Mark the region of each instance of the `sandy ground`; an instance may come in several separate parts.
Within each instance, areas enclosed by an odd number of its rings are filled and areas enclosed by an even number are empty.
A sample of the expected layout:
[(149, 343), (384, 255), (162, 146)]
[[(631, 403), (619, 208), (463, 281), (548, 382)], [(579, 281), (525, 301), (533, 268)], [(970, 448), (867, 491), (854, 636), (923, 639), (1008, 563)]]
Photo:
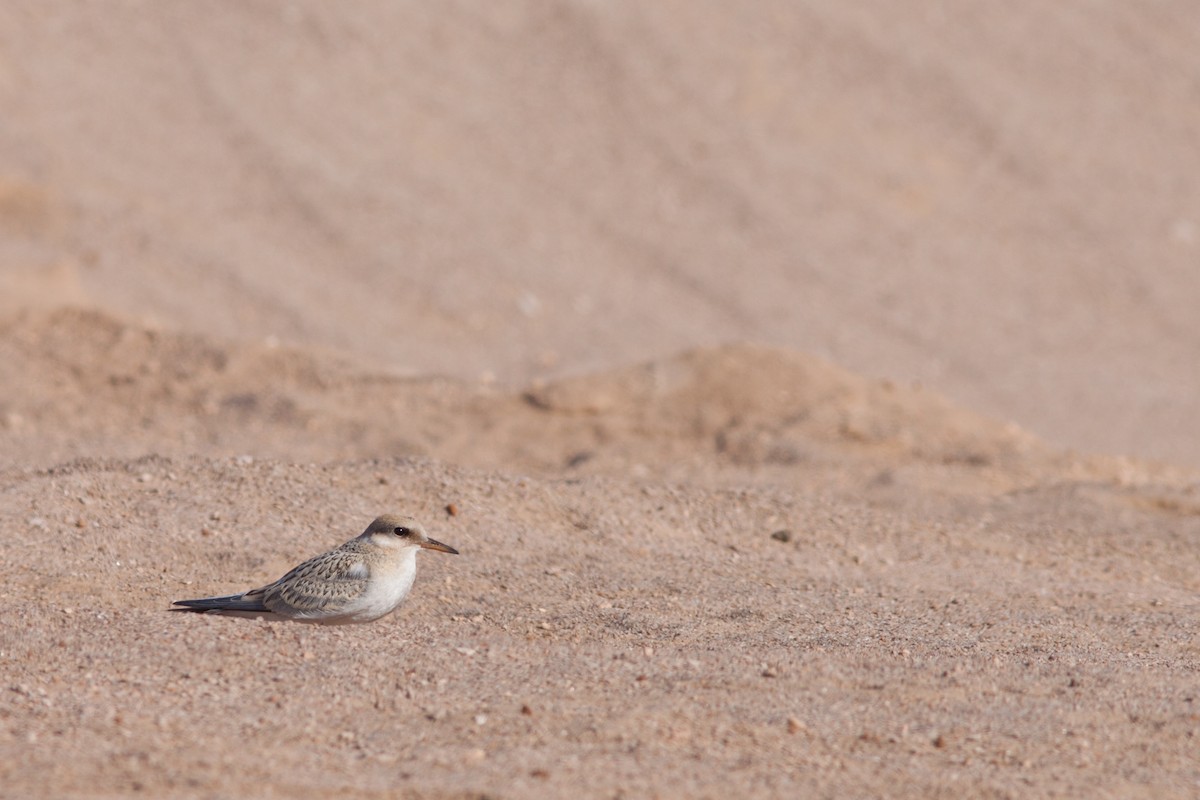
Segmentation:
[[(763, 3), (749, 16), (731, 4), (416, 4), (10, 4), (0, 13), (0, 615), (0, 797), (1082, 797), (1200, 796), (1200, 441), (1196, 436), (1200, 218), (1197, 11), (1189, 4), (971, 10), (952, 4)], [(171, 600), (245, 590), (354, 535), (383, 511), (411, 513), (462, 555), (423, 554), (413, 595), (397, 613), (370, 625), (336, 628), (170, 613)]]

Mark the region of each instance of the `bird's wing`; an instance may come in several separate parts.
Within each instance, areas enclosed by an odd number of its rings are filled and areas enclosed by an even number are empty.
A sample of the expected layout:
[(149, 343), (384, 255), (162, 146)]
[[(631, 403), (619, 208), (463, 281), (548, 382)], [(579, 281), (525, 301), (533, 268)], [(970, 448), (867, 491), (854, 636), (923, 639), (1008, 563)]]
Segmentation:
[(318, 617), (337, 612), (348, 603), (361, 596), (367, 587), (370, 575), (369, 567), (360, 554), (339, 548), (304, 562), (273, 583), (245, 594), (247, 600), (261, 596), (263, 605), (275, 612), (289, 616)]

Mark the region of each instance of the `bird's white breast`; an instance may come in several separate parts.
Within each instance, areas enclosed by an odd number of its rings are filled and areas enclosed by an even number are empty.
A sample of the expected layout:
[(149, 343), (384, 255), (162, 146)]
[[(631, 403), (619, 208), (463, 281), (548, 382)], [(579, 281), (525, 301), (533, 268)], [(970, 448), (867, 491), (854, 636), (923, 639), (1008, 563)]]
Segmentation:
[(354, 603), (347, 606), (345, 613), (346, 621), (363, 622), (374, 620), (391, 612), (406, 598), (414, 583), (416, 568), (416, 548), (406, 550), (395, 562), (372, 565), (371, 573), (366, 590)]

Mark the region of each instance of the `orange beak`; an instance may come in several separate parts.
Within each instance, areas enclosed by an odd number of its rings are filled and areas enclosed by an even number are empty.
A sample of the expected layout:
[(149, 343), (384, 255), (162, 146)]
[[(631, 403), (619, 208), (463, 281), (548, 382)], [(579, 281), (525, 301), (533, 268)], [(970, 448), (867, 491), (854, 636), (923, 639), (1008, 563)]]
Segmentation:
[(459, 554), (459, 551), (450, 546), (432, 539), (428, 539), (420, 543), (420, 547), (427, 549), (453, 554)]

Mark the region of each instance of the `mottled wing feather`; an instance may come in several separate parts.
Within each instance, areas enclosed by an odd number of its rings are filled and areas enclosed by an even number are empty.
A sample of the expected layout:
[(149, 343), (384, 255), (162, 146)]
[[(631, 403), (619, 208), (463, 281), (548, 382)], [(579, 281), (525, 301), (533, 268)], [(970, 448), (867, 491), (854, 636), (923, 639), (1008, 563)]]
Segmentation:
[(369, 569), (361, 555), (348, 548), (341, 548), (315, 557), (301, 564), (274, 583), (246, 594), (247, 600), (261, 593), (263, 605), (275, 612), (289, 616), (321, 616), (336, 612), (365, 591), (369, 580)]

